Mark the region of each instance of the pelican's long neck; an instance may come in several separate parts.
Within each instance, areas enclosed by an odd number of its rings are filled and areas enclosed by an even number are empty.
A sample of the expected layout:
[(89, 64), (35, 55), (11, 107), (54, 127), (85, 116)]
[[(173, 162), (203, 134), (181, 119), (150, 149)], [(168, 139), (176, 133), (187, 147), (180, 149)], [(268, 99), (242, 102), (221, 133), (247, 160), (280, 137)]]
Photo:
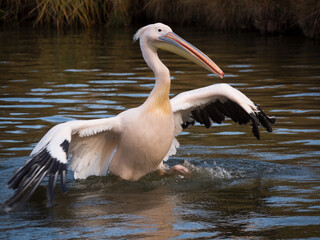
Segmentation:
[(146, 62), (151, 69), (154, 73), (156, 78), (155, 85), (148, 98), (145, 103), (148, 105), (148, 110), (159, 114), (166, 113), (171, 113), (171, 106), (169, 98), (170, 88), (170, 73), (167, 67), (162, 63), (157, 54), (156, 49), (151, 47), (145, 42), (146, 44), (140, 43), (143, 56)]

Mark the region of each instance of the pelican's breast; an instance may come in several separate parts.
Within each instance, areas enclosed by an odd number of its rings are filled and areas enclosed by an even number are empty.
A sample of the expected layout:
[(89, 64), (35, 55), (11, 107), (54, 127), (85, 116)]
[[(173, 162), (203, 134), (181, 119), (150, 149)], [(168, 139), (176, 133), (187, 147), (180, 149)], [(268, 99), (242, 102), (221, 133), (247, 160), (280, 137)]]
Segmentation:
[(151, 114), (155, 114), (158, 117), (169, 115), (173, 114), (172, 113), (171, 105), (169, 97), (170, 87), (170, 82), (167, 82), (153, 92), (151, 94), (149, 98), (145, 103), (146, 112)]
[(174, 124), (173, 115), (171, 111), (171, 105), (167, 106), (165, 104), (162, 109), (146, 109), (141, 106), (134, 111), (129, 110), (122, 116), (122, 132), (118, 142), (117, 151), (110, 165), (110, 171), (124, 179), (131, 180), (137, 180), (146, 174), (156, 170), (159, 165), (168, 152), (174, 137)]

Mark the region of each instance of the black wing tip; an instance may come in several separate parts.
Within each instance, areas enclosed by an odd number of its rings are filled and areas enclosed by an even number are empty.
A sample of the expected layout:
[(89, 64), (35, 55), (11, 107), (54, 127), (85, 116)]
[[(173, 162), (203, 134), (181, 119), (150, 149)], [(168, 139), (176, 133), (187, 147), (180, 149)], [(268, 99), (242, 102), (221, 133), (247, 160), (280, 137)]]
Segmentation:
[(61, 177), (60, 182), (60, 188), (62, 193), (65, 194), (68, 192), (68, 188), (66, 186), (66, 181), (67, 165), (63, 163), (58, 163), (60, 162), (56, 161), (56, 165), (54, 170), (50, 173), (49, 178), (49, 182), (48, 186), (47, 191), (48, 200), (47, 207), (53, 207), (54, 205), (54, 201), (56, 186), (56, 184), (58, 180), (58, 175), (62, 176)]
[[(219, 99), (207, 105), (202, 108), (197, 108), (191, 111), (190, 117), (201, 124), (205, 125), (206, 128), (210, 128), (211, 122), (215, 122), (221, 124), (225, 119), (225, 117), (229, 117), (236, 123), (240, 124), (240, 125), (249, 123), (251, 121), (253, 135), (260, 141), (260, 137), (259, 126), (263, 127), (269, 132), (273, 131), (272, 127), (276, 122), (276, 117), (270, 117), (261, 109), (259, 105), (255, 104), (256, 108), (256, 111), (248, 113), (237, 103), (229, 99), (223, 102), (222, 103)], [(187, 128), (190, 124), (190, 120), (182, 124), (183, 129)]]
[(258, 110), (257, 112), (250, 113), (250, 116), (252, 124), (252, 131), (255, 137), (259, 140), (260, 140), (259, 126), (261, 126), (265, 128), (269, 133), (273, 132), (272, 126), (276, 123), (276, 119), (274, 116), (270, 117), (259, 107), (261, 106), (256, 105)]
[(258, 141), (259, 139), (260, 141), (260, 133), (259, 129), (258, 125), (259, 126), (257, 122), (253, 121), (252, 124), (252, 132)]
[(68, 154), (70, 143), (66, 138), (60, 145), (65, 153)]
[(60, 176), (61, 176), (60, 183), (61, 190), (63, 194), (66, 194), (68, 192), (68, 188), (66, 186), (66, 172), (67, 174), (66, 166), (62, 166), (64, 167), (62, 168)]
[[(49, 174), (48, 195), (49, 205), (53, 205), (54, 201), (54, 194), (56, 186), (57, 178), (60, 173), (61, 177), (61, 189), (63, 193), (67, 193), (66, 182), (66, 178), (67, 164), (61, 162), (55, 158), (52, 157), (48, 150), (45, 148), (28, 161), (27, 161), (23, 167), (18, 169), (8, 182), (8, 188), (15, 190), (14, 195), (7, 200), (4, 204), (6, 211), (12, 211), (20, 209), (30, 198), (38, 187), (45, 176)], [(63, 148), (69, 146), (65, 142), (60, 146), (64, 149), (68, 150), (68, 148)]]
[(181, 127), (184, 129), (188, 128), (190, 125), (194, 125), (195, 123), (195, 121), (191, 120), (192, 121), (187, 121), (181, 124)]
[(276, 117), (272, 116), (273, 117), (266, 116), (268, 117), (268, 121), (273, 125), (275, 124), (277, 120)]
[(273, 125), (275, 124), (277, 120), (276, 117), (272, 116), (273, 117), (268, 116), (261, 108), (258, 104), (255, 104), (258, 110), (258, 113), (264, 117), (267, 121)]

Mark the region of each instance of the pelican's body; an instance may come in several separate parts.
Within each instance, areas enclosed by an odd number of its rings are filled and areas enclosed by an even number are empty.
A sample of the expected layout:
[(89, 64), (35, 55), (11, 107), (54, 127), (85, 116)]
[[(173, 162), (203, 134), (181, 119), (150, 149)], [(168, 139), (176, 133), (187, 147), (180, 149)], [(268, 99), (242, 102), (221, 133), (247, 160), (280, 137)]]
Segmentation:
[(52, 128), (40, 141), (33, 150), (29, 159), (22, 168), (18, 169), (8, 183), (10, 188), (16, 189), (15, 193), (6, 203), (8, 209), (14, 209), (20, 207), (28, 200), (45, 176), (49, 175), (48, 193), (51, 206), (53, 203), (55, 187), (60, 175), (62, 191), (65, 192), (65, 177), (67, 165), (69, 158), (69, 168), (74, 171), (74, 178), (83, 179), (92, 175), (103, 176), (109, 172), (126, 180), (136, 180), (157, 169), (163, 171), (163, 161), (175, 153), (179, 145), (175, 137), (185, 128), (197, 121), (209, 128), (212, 122), (222, 123), (226, 115), (239, 124), (245, 124), (251, 121), (254, 135), (259, 139), (259, 131), (258, 126), (263, 125), (269, 132), (273, 131), (270, 125), (274, 123), (274, 119), (267, 116), (264, 112), (242, 93), (226, 84), (218, 84), (182, 93), (170, 100), (169, 96), (170, 88), (170, 73), (168, 69), (160, 60), (157, 54), (159, 48), (167, 50), (182, 56), (190, 60), (223, 78), (225, 74), (212, 60), (199, 50), (172, 32), (171, 28), (158, 22), (142, 28), (135, 34), (134, 40), (140, 40), (140, 46), (144, 59), (155, 75), (156, 80), (155, 85), (149, 96), (141, 106), (127, 110), (112, 118), (82, 121), (76, 120), (60, 124)]
[(169, 70), (159, 61), (163, 65), (154, 70), (156, 77), (156, 85), (147, 99), (142, 105), (136, 108), (125, 111), (119, 115), (122, 131), (121, 137), (118, 140), (118, 147), (122, 151), (117, 151), (110, 165), (110, 171), (124, 179), (129, 180), (137, 180), (148, 173), (157, 169), (168, 152), (174, 137), (174, 120), (169, 96), (170, 86), (170, 77)]
[(117, 145), (118, 150), (110, 164), (109, 170), (114, 174), (119, 176), (124, 179), (129, 180), (137, 180), (143, 176), (157, 169), (168, 152), (174, 137), (174, 125), (173, 116), (169, 101), (169, 111), (166, 109), (151, 109), (149, 103), (146, 103), (141, 107), (129, 110), (119, 115), (123, 133), (118, 140)]

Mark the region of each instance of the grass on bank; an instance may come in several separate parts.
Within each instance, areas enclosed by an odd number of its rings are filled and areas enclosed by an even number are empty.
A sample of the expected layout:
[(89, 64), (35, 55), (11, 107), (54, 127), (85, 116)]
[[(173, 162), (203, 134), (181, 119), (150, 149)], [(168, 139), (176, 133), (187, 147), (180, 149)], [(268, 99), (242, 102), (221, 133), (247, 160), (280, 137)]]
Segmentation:
[(320, 0), (220, 0), (0, 0), (0, 22), (5, 23), (20, 23), (32, 21), (35, 26), (53, 26), (59, 29), (61, 28), (78, 26), (89, 28), (100, 25), (124, 26), (132, 24), (157, 22), (160, 21), (169, 24), (174, 24), (198, 26), (203, 26), (214, 29), (231, 30), (256, 30), (269, 33), (284, 33), (301, 31), (305, 36), (318, 38), (320, 35)]

